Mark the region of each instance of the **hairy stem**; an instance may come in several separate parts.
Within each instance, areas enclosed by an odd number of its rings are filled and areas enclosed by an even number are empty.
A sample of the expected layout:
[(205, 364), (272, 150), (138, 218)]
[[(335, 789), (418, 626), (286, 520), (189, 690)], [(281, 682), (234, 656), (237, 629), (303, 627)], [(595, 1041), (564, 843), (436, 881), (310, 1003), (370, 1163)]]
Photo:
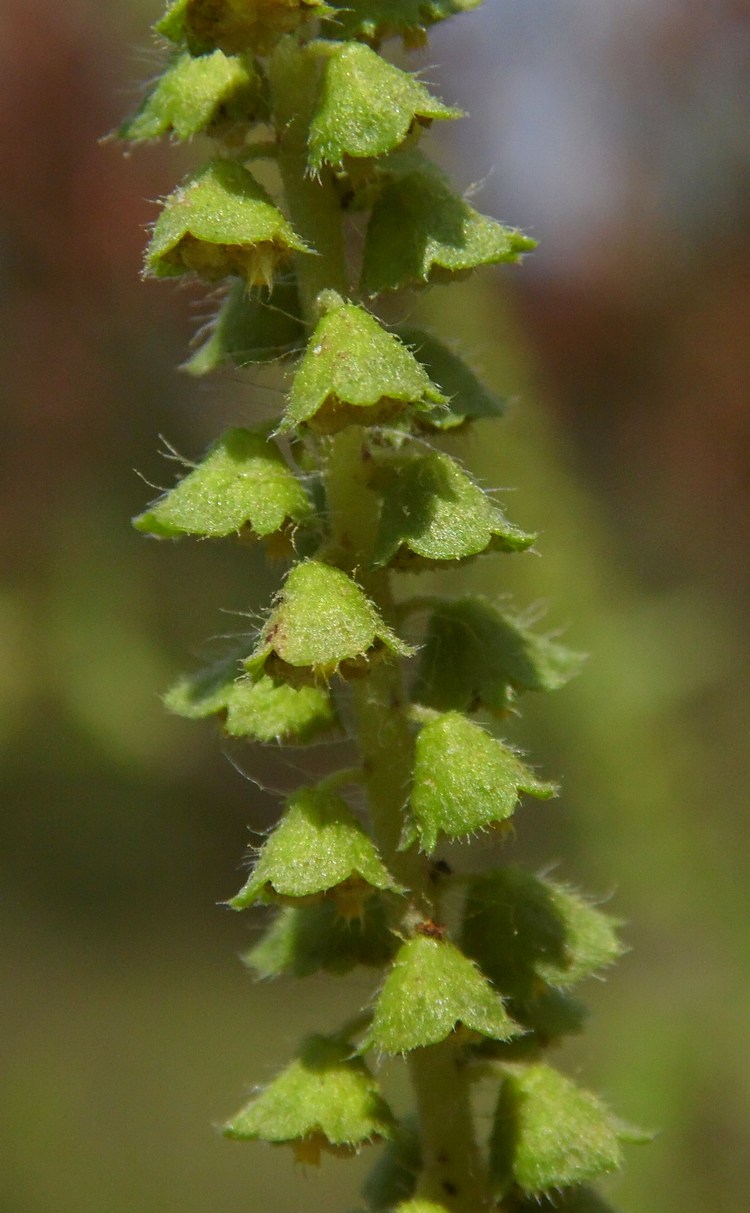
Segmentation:
[[(408, 716), (402, 666), (397, 662), (382, 662), (353, 687), (357, 732), (374, 835), (382, 856), (395, 877), (411, 890), (400, 924), (408, 928), (421, 919), (436, 917), (436, 899), (430, 888), (430, 864), (414, 847), (405, 852), (398, 849), (414, 759), (414, 739)], [(461, 1048), (453, 1037), (438, 1045), (415, 1050), (409, 1057), (410, 1075), (416, 1098), (424, 1170), (418, 1195), (438, 1199), (450, 1213), (477, 1213), (482, 1201), (481, 1163), (474, 1136), (468, 1084)], [(352, 425), (331, 441), (326, 478), (333, 543), (354, 570), (371, 553), (377, 524), (376, 500), (367, 485), (366, 430)], [(387, 620), (394, 616), (388, 572), (359, 573), (360, 580)]]
[(484, 1205), (485, 1186), (481, 1159), (474, 1136), (470, 1100), (470, 1085), (462, 1048), (455, 1035), (439, 1044), (413, 1051), (409, 1056), (408, 1065), (417, 1100), (423, 1167), (416, 1196), (437, 1201), (452, 1213), (478, 1213)]
[(290, 37), (283, 40), (276, 49), (269, 64), (269, 74), (278, 143), (278, 163), (290, 217), (296, 230), (315, 253), (302, 253), (297, 256), (297, 273), (303, 314), (309, 325), (316, 319), (315, 305), (318, 294), (328, 287), (345, 295), (348, 291), (348, 278), (340, 207), (330, 172), (326, 169), (317, 177), (309, 175), (307, 160), (307, 135), (317, 93), (318, 63), (311, 50)]

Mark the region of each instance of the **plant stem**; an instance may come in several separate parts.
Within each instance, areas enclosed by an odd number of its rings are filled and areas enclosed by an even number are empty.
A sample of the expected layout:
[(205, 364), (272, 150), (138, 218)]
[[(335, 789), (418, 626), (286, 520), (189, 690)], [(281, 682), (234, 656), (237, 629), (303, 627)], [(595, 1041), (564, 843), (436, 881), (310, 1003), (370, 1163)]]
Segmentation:
[(484, 1204), (485, 1185), (480, 1155), (474, 1138), (469, 1079), (461, 1047), (454, 1035), (436, 1046), (414, 1050), (409, 1056), (408, 1061), (418, 1109), (423, 1168), (416, 1193), (417, 1197), (435, 1200), (453, 1213), (479, 1213)]
[[(407, 931), (418, 920), (436, 916), (436, 900), (430, 889), (428, 860), (414, 848), (399, 851), (404, 806), (409, 790), (414, 759), (414, 744), (400, 664), (386, 661), (374, 666), (367, 677), (352, 685), (358, 738), (374, 836), (386, 865), (411, 892), (397, 927)], [(481, 1162), (474, 1137), (467, 1073), (462, 1063), (462, 1052), (454, 1037), (438, 1045), (413, 1051), (408, 1060), (417, 1106), (424, 1168), (418, 1195), (436, 1199), (451, 1213), (476, 1213), (482, 1202)], [(352, 425), (332, 439), (325, 471), (333, 544), (353, 569), (362, 564), (358, 579), (388, 621), (394, 613), (387, 571), (365, 572), (377, 525), (376, 500), (367, 485), (366, 430)]]
[(414, 848), (404, 852), (398, 849), (403, 824), (403, 809), (408, 796), (413, 766), (414, 743), (403, 708), (403, 690), (401, 672), (397, 664), (384, 662), (372, 670), (368, 677), (353, 687), (358, 742), (362, 755), (371, 821), (376, 842), (385, 862), (396, 878), (411, 891), (399, 925), (406, 925), (408, 921), (433, 917), (428, 891), (428, 863)]
[[(413, 850), (405, 853), (399, 850), (404, 804), (407, 797), (413, 765), (413, 740), (406, 713), (406, 699), (400, 663), (385, 661), (373, 664), (366, 678), (355, 682), (352, 689), (356, 717), (357, 733), (375, 838), (383, 858), (398, 880), (410, 889), (414, 898), (423, 894), (426, 884), (427, 862)], [(367, 429), (351, 425), (329, 440), (325, 469), (325, 480), (331, 530), (331, 542), (340, 562), (352, 572), (388, 622), (392, 622), (393, 609), (388, 572), (369, 569), (378, 523), (378, 500), (368, 484)]]
[(331, 287), (345, 296), (348, 292), (348, 278), (340, 207), (331, 173), (326, 168), (318, 177), (310, 176), (307, 163), (307, 134), (317, 95), (318, 62), (309, 47), (298, 44), (295, 38), (287, 37), (280, 42), (270, 61), (269, 74), (279, 151), (278, 162), (290, 217), (297, 232), (315, 252), (298, 254), (296, 260), (302, 309), (307, 324), (314, 324), (316, 317), (315, 302), (320, 291)]
[(331, 542), (335, 549), (337, 562), (356, 575), (358, 581), (371, 595), (384, 593), (388, 585), (388, 573), (369, 570), (378, 525), (379, 499), (369, 486), (368, 429), (358, 425), (351, 425), (326, 441), (324, 450), (325, 484), (330, 524)]
[[(430, 892), (429, 863), (415, 848), (399, 851), (404, 809), (413, 770), (414, 744), (400, 662), (382, 661), (352, 687), (357, 731), (374, 837), (386, 865), (411, 894), (396, 926), (403, 930), (436, 913), (436, 903)], [(348, 295), (348, 279), (341, 213), (330, 173), (314, 179), (307, 174), (307, 128), (316, 93), (317, 64), (309, 49), (288, 38), (277, 47), (269, 68), (279, 144), (279, 165), (291, 219), (300, 235), (321, 255), (299, 255), (298, 274), (303, 311), (308, 325), (315, 323), (317, 295), (328, 287)], [(424, 1168), (418, 1194), (436, 1199), (451, 1213), (476, 1213), (482, 1203), (481, 1166), (473, 1130), (468, 1081), (457, 1042), (452, 1038), (438, 1045), (414, 1051), (408, 1060), (419, 1116)], [(325, 483), (330, 516), (331, 542), (340, 563), (353, 573), (389, 623), (394, 613), (388, 572), (369, 570), (378, 521), (378, 499), (368, 485), (367, 430), (355, 424), (325, 442)]]

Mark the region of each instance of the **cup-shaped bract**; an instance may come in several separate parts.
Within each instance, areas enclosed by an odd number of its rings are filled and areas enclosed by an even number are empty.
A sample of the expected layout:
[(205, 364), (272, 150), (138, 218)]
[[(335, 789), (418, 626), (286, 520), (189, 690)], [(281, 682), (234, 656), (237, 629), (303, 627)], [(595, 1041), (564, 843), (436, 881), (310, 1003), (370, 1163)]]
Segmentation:
[(323, 433), (335, 432), (352, 423), (373, 424), (391, 421), (406, 413), (417, 413), (446, 403), (445, 398), (407, 347), (364, 308), (342, 300), (333, 292), (328, 292), (323, 302), (325, 311), (314, 330), (293, 381), (287, 409), (279, 429), (284, 432), (305, 424)]
[(172, 277), (191, 272), (212, 283), (232, 274), (242, 277), (249, 286), (271, 286), (278, 266), (295, 252), (306, 251), (306, 247), (265, 190), (241, 164), (227, 159), (214, 159), (192, 176), (165, 200), (146, 252), (146, 272), (156, 277)]
[(413, 326), (399, 325), (396, 331), (401, 340), (409, 346), (432, 380), (448, 399), (447, 407), (437, 406), (430, 412), (420, 413), (415, 419), (419, 426), (429, 430), (444, 431), (458, 428), (473, 420), (495, 419), (503, 415), (507, 403), (487, 388), (462, 358), (433, 335)]
[(415, 699), (437, 710), (477, 711), (480, 707), (499, 714), (506, 713), (520, 692), (558, 689), (579, 671), (583, 657), (554, 641), (530, 631), (482, 597), (467, 597), (440, 602), (432, 613), (421, 652), (414, 693)]
[(397, 944), (396, 938), (388, 928), (383, 897), (374, 892), (364, 902), (358, 915), (343, 916), (334, 901), (329, 899), (312, 904), (283, 906), (260, 940), (242, 958), (258, 977), (269, 978), (285, 973), (301, 978), (322, 970), (337, 974), (346, 973), (358, 965), (381, 967), (393, 960)]
[(507, 1041), (519, 1034), (520, 1029), (507, 1012), (501, 999), (473, 962), (448, 940), (418, 934), (401, 945), (375, 1005), (373, 1020), (366, 1039), (367, 1046), (392, 1056), (444, 1041), (459, 1025), (494, 1040)]
[(597, 1096), (579, 1087), (552, 1067), (540, 1064), (514, 1067), (503, 1081), (496, 1111), (490, 1147), (490, 1169), (495, 1196), (501, 1200), (514, 1186), (531, 1197), (587, 1182), (619, 1168), (622, 1155), (621, 1142), (632, 1136)]
[(535, 538), (508, 521), (503, 512), (451, 457), (441, 452), (406, 447), (396, 451), (382, 452), (376, 460), (376, 472), (372, 479), (382, 496), (382, 508), (373, 556), (374, 567), (392, 566), (413, 570), (466, 560), (490, 550), (521, 551), (531, 546)]
[(322, 1149), (338, 1153), (354, 1152), (362, 1145), (392, 1136), (395, 1122), (390, 1109), (380, 1093), (378, 1083), (352, 1045), (336, 1037), (312, 1036), (304, 1041), (295, 1060), (223, 1127), (225, 1135), (238, 1140), (260, 1140), (293, 1145), (300, 1161), (318, 1163)]
[(624, 951), (616, 933), (616, 922), (567, 887), (511, 866), (475, 878), (469, 883), (460, 943), (506, 998), (514, 1018), (533, 1031), (535, 1043), (541, 1045), (582, 1028), (586, 1010), (568, 991), (578, 982), (613, 963)]
[(277, 361), (301, 348), (304, 342), (304, 327), (301, 317), (296, 281), (292, 278), (273, 283), (273, 288), (261, 287), (249, 291), (244, 281), (236, 279), (223, 296), (215, 314), (196, 336), (197, 347), (183, 367), (190, 375), (199, 376), (217, 370), (228, 363), (241, 368), (256, 364)]
[(540, 982), (565, 990), (613, 963), (622, 955), (623, 949), (616, 932), (617, 922), (568, 887), (511, 865), (473, 878), (469, 885), (461, 939), (462, 945), (503, 993), (522, 1000), (530, 997)]
[(201, 55), (216, 47), (228, 53), (251, 50), (259, 54), (267, 54), (281, 38), (317, 16), (324, 16), (329, 10), (323, 0), (175, 0), (155, 27), (157, 32), (171, 41), (186, 44), (193, 55)]
[(265, 743), (302, 744), (336, 732), (339, 727), (337, 711), (329, 690), (323, 685), (294, 685), (261, 672), (253, 677), (245, 673), (242, 659), (247, 651), (248, 645), (241, 650), (221, 658), (208, 666), (180, 677), (166, 693), (164, 701), (168, 710), (187, 719), (203, 719), (215, 715), (221, 719), (224, 731), (230, 736)]
[(373, 208), (367, 231), (362, 269), (361, 285), (364, 292), (372, 296), (383, 291), (425, 286), (429, 283), (449, 281), (479, 267), (500, 263), (515, 263), (537, 243), (521, 232), (480, 214), (449, 186), (443, 174), (425, 158), (409, 151), (402, 156), (398, 171), (387, 170), (385, 183)]
[(429, 27), (454, 15), (475, 8), (482, 0), (330, 0), (330, 6), (333, 10), (329, 25), (335, 36), (342, 38), (354, 38), (364, 40), (376, 46), (390, 37), (400, 36), (408, 48), (418, 47), (424, 44)]
[(275, 442), (263, 433), (242, 428), (234, 428), (225, 432), (195, 467), (161, 498), (132, 521), (137, 530), (159, 537), (175, 538), (185, 535), (222, 537), (243, 532), (262, 538), (283, 530), (290, 530), (311, 517), (311, 503), (300, 481), (285, 462)]
[(336, 673), (344, 677), (355, 677), (366, 670), (371, 662), (388, 655), (409, 655), (412, 651), (388, 626), (360, 587), (344, 572), (320, 561), (308, 560), (295, 565), (289, 573), (255, 650), (244, 662), (248, 672), (255, 676), (265, 672), (290, 678), (326, 682)]
[(454, 839), (503, 822), (512, 816), (522, 793), (545, 799), (555, 795), (555, 785), (539, 780), (514, 751), (458, 712), (450, 712), (439, 716), (422, 727), (416, 739), (413, 780), (409, 804), (409, 815), (402, 845), (409, 845), (418, 838), (423, 850), (431, 854), (441, 835)]
[(133, 142), (152, 140), (168, 134), (179, 140), (185, 140), (208, 129), (217, 122), (235, 122), (247, 131), (256, 114), (263, 115), (263, 108), (257, 74), (251, 61), (243, 56), (227, 56), (217, 51), (197, 58), (184, 51), (171, 60), (162, 74), (150, 88), (136, 112), (122, 124), (117, 133), (120, 138)]
[(309, 163), (311, 170), (318, 172), (325, 163), (334, 167), (342, 167), (347, 157), (362, 158), (378, 157), (400, 147), (413, 129), (437, 119), (461, 118), (461, 111), (450, 107), (431, 95), (428, 89), (411, 74), (389, 64), (363, 42), (321, 42), (316, 45), (323, 61), (319, 93), (309, 133)]
[(374, 844), (343, 799), (334, 792), (323, 787), (308, 787), (296, 792), (289, 798), (283, 818), (261, 849), (256, 863), (245, 885), (228, 903), (234, 909), (243, 910), (255, 902), (319, 897), (323, 894), (331, 895), (344, 916), (356, 916), (371, 890), (402, 891), (385, 867)]

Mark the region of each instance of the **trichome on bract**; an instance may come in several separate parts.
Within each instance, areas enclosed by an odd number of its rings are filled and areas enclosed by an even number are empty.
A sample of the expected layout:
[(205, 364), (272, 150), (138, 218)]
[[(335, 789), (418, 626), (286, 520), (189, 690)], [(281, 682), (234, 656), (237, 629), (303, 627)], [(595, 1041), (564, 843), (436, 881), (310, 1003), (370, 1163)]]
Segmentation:
[[(146, 273), (222, 284), (219, 306), (186, 368), (192, 375), (279, 361), (288, 379), (280, 415), (219, 433), (203, 459), (134, 520), (138, 530), (162, 539), (188, 536), (250, 539), (288, 562), (256, 635), (243, 637), (167, 691), (167, 707), (188, 719), (215, 716), (226, 734), (258, 744), (303, 745), (346, 733), (358, 744), (357, 762), (293, 793), (230, 907), (271, 906), (271, 922), (245, 960), (259, 976), (343, 974), (360, 965), (372, 974), (370, 1003), (357, 1020), (304, 1040), (292, 1062), (225, 1125), (228, 1137), (286, 1143), (306, 1163), (385, 1141), (362, 1197), (372, 1213), (474, 1213), (485, 1208), (593, 1213), (607, 1208), (589, 1183), (620, 1165), (621, 1142), (634, 1135), (601, 1102), (546, 1061), (547, 1046), (582, 1027), (583, 1008), (570, 989), (617, 958), (620, 948), (611, 919), (565, 885), (510, 866), (464, 875), (458, 846), (479, 830), (506, 834), (522, 796), (547, 799), (556, 793), (503, 737), (503, 723), (524, 693), (560, 688), (578, 668), (580, 658), (494, 602), (478, 596), (404, 601), (402, 575), (467, 563), (492, 552), (517, 560), (535, 541), (440, 443), (446, 434), (496, 422), (504, 407), (451, 348), (428, 331), (385, 323), (387, 298), (463, 278), (476, 268), (516, 262), (535, 245), (526, 235), (477, 212), (423, 151), (427, 127), (462, 117), (417, 76), (383, 57), (390, 39), (421, 47), (432, 25), (476, 5), (468, 0), (175, 0), (157, 24), (165, 68), (118, 134), (130, 142), (200, 135), (213, 142), (209, 158), (164, 199), (146, 254)], [(396, 1115), (381, 1091), (372, 1058), (403, 1058), (414, 1088), (414, 1114)], [(497, 1087), (495, 1118), (486, 1143), (473, 1118), (471, 1089), (481, 1081)]]

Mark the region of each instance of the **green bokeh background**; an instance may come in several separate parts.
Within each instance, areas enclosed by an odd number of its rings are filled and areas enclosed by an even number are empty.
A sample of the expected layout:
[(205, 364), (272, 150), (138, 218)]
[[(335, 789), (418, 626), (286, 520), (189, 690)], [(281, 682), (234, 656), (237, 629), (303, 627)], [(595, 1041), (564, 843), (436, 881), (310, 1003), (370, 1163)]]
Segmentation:
[[(154, 485), (170, 483), (174, 468), (156, 455), (157, 435), (194, 457), (225, 422), (244, 424), (279, 402), (279, 382), (238, 375), (199, 385), (174, 372), (201, 311), (201, 292), (138, 282), (142, 229), (192, 153), (151, 147), (129, 157), (96, 139), (116, 124), (154, 60), (135, 51), (157, 9), (150, 2), (6, 0), (1, 63), (0, 327), (3, 355), (2, 584), (0, 588), (0, 744), (3, 802), (3, 964), (0, 1213), (224, 1213), (352, 1208), (367, 1160), (325, 1160), (320, 1172), (300, 1170), (282, 1150), (225, 1142), (213, 1129), (292, 1052), (301, 1033), (330, 1026), (369, 998), (369, 976), (256, 986), (237, 959), (258, 926), (216, 905), (240, 887), (242, 853), (300, 777), (300, 757), (224, 744), (210, 728), (167, 718), (157, 696), (208, 636), (232, 630), (266, 603), (280, 576), (249, 549), (221, 543), (156, 544), (142, 540), (126, 524), (152, 494), (132, 469)], [(741, 334), (749, 300), (748, 214), (738, 214), (721, 251), (707, 239), (673, 269), (666, 257), (658, 290), (640, 293), (627, 274), (627, 215), (617, 262), (581, 282), (524, 285), (523, 271), (433, 293), (422, 312), (515, 404), (501, 427), (477, 426), (461, 453), (486, 484), (503, 487), (513, 520), (541, 533), (540, 556), (497, 557), (462, 570), (463, 585), (547, 609), (544, 620), (591, 656), (582, 678), (555, 696), (528, 700), (512, 731), (545, 776), (563, 781), (560, 801), (525, 806), (509, 853), (607, 899), (633, 950), (590, 994), (591, 1027), (563, 1050), (568, 1071), (604, 1093), (623, 1116), (661, 1131), (651, 1146), (631, 1150), (627, 1171), (607, 1189), (623, 1213), (746, 1213), (750, 1185), (750, 934), (747, 909), (748, 666), (748, 358)], [(384, 1075), (397, 1103), (405, 1096), (396, 1067)], [(420, 592), (457, 585), (444, 577), (420, 581)], [(481, 839), (473, 862), (491, 862), (492, 845)], [(322, 767), (332, 756), (315, 749), (310, 761)]]

